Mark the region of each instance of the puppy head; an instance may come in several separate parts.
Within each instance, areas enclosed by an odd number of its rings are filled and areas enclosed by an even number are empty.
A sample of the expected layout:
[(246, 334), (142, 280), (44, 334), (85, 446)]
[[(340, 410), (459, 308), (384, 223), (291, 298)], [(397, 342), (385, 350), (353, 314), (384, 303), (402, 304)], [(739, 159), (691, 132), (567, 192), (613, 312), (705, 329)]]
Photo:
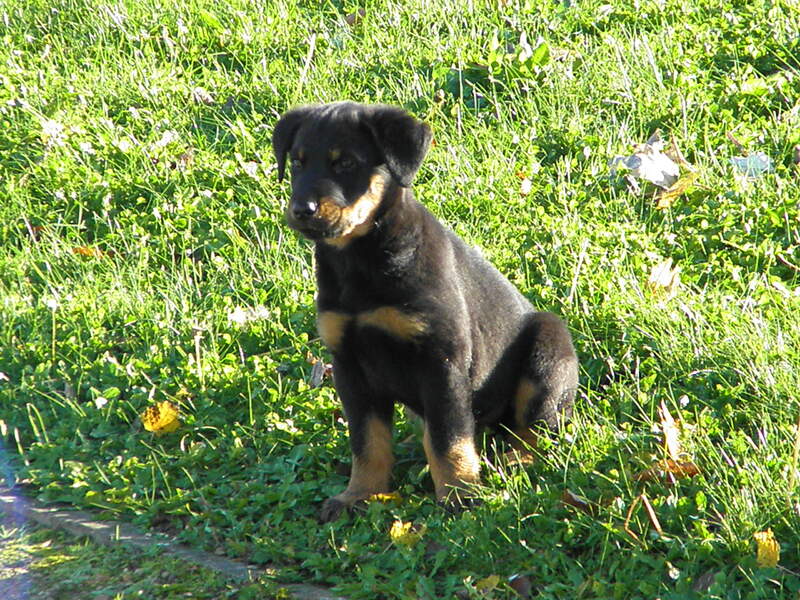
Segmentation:
[(431, 139), (430, 128), (399, 109), (380, 105), (366, 106), (348, 102), (302, 107), (285, 113), (274, 128), (272, 141), (281, 181), (289, 163), (292, 183), (292, 196), (286, 211), (288, 224), (308, 238), (342, 246), (371, 230), (374, 217), (388, 187), (392, 185), (409, 187), (426, 153)]

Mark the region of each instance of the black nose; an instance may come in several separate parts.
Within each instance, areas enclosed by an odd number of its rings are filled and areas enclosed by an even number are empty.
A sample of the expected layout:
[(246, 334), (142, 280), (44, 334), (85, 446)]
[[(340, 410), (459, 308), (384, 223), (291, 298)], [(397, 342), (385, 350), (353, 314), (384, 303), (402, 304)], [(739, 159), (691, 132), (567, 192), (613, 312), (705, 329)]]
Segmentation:
[(309, 218), (315, 214), (319, 204), (314, 200), (308, 200), (301, 202), (293, 202), (292, 207), (292, 214), (296, 219), (301, 220)]

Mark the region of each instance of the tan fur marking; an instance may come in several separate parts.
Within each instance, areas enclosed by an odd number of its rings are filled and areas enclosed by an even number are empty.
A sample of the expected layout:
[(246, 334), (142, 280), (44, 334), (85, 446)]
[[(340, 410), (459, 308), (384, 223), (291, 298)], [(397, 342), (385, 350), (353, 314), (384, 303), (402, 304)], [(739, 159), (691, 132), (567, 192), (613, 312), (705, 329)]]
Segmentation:
[(339, 149), (331, 149), (329, 152), (328, 156), (330, 161), (336, 161), (341, 155), (341, 150)]
[(329, 198), (321, 198), (319, 208), (320, 216), (339, 229), (335, 237), (325, 238), (324, 242), (340, 249), (344, 247), (354, 239), (362, 236), (369, 232), (373, 225), (373, 218), (376, 211), (381, 202), (385, 189), (386, 183), (383, 176), (377, 173), (371, 176), (369, 190), (356, 200), (353, 204), (342, 207)]
[(299, 149), (297, 155), (299, 160), (305, 160), (306, 154), (304, 149)]
[(522, 378), (519, 383), (514, 399), (514, 406), (515, 412), (514, 419), (513, 436), (511, 442), (512, 447), (519, 452), (529, 452), (531, 448), (536, 448), (536, 436), (530, 428), (527, 419), (528, 408), (535, 395), (537, 390), (534, 382), (527, 378)]
[(329, 349), (333, 351), (337, 350), (341, 342), (345, 329), (351, 318), (348, 314), (335, 311), (324, 311), (319, 313), (317, 320), (317, 326), (318, 332), (322, 340)]
[(360, 313), (357, 317), (358, 326), (369, 326), (378, 328), (403, 341), (410, 341), (427, 331), (427, 323), (418, 316), (403, 312), (397, 308), (390, 306), (386, 306)]
[(480, 461), (472, 438), (466, 438), (456, 441), (447, 451), (444, 455), (437, 454), (433, 448), (428, 428), (426, 424), (423, 437), (423, 443), (435, 487), (437, 500), (445, 500), (454, 487), (463, 490), (480, 483)]
[(353, 461), (351, 474), (347, 489), (333, 498), (351, 507), (356, 502), (367, 498), (375, 494), (388, 492), (393, 463), (391, 430), (385, 422), (373, 417), (365, 423), (365, 438), (366, 442), (362, 456), (353, 456)]

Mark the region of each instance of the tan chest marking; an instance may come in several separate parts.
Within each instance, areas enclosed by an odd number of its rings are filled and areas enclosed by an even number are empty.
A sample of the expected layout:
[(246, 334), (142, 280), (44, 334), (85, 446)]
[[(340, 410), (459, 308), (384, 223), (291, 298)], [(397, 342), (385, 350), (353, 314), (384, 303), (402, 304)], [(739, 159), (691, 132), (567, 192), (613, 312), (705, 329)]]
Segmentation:
[(317, 326), (318, 332), (324, 344), (332, 351), (338, 350), (342, 340), (346, 328), (352, 318), (349, 314), (336, 311), (323, 311), (318, 314), (317, 321)]
[(428, 327), (426, 322), (419, 316), (407, 313), (391, 306), (386, 306), (357, 314), (355, 317), (347, 313), (336, 311), (323, 311), (318, 314), (317, 321), (317, 330), (324, 344), (332, 351), (337, 351), (340, 347), (347, 327), (354, 319), (358, 327), (371, 327), (379, 329), (402, 341), (412, 341), (427, 331)]
[(357, 318), (357, 325), (378, 328), (403, 341), (411, 341), (427, 331), (428, 325), (420, 316), (406, 313), (392, 306), (387, 306), (360, 313)]

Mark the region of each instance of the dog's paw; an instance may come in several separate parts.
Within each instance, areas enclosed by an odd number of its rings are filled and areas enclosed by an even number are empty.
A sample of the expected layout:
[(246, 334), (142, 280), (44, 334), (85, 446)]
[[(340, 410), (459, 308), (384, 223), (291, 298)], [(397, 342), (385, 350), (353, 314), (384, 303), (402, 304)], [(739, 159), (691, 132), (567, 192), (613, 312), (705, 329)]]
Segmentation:
[(336, 497), (331, 497), (324, 502), (320, 511), (319, 520), (322, 523), (326, 523), (334, 521), (341, 517), (343, 514), (347, 514), (350, 506)]

